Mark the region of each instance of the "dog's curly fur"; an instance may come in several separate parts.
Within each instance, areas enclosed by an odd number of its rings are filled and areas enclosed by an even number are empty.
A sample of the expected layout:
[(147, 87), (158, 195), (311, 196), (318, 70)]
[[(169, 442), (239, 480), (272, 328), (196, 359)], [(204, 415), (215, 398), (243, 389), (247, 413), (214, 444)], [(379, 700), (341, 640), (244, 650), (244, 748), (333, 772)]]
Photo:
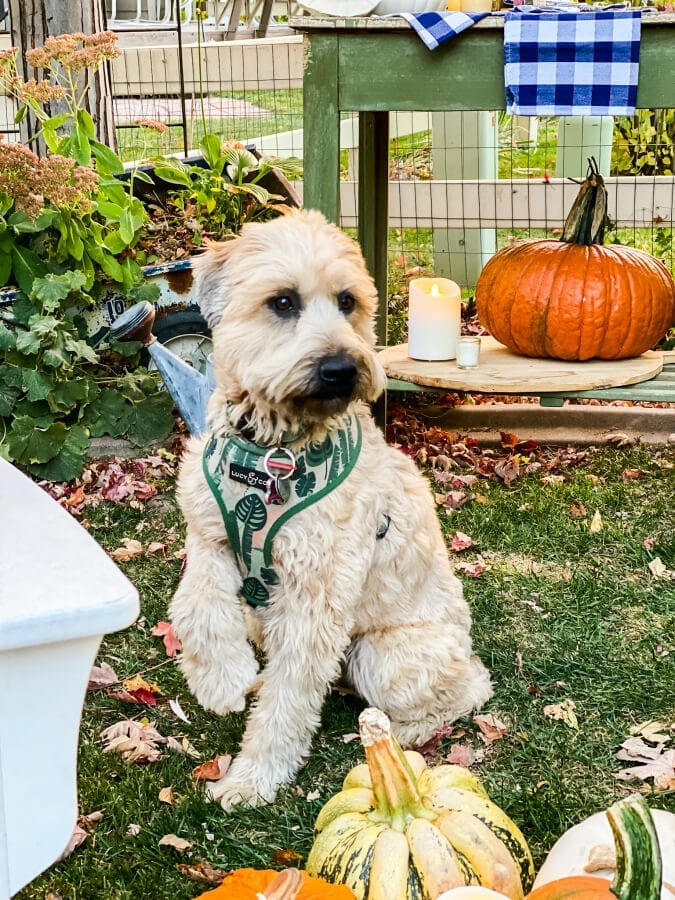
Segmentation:
[[(208, 434), (232, 431), (234, 422), (245, 421), (261, 445), (273, 443), (283, 431), (297, 435), (293, 448), (323, 439), (347, 412), (360, 416), (363, 435), (361, 454), (350, 476), (320, 501), (291, 518), (274, 538), (273, 565), (279, 578), (268, 607), (250, 610), (237, 598), (242, 578), (228, 543), (222, 516), (201, 470), (204, 439), (192, 439), (179, 479), (179, 500), (188, 524), (187, 569), (171, 604), (171, 620), (183, 646), (181, 666), (192, 691), (203, 706), (220, 714), (244, 709), (249, 691), (256, 689), (240, 753), (225, 776), (209, 788), (223, 806), (273, 800), (278, 786), (292, 779), (309, 749), (327, 691), (342, 673), (364, 699), (386, 711), (403, 745), (426, 742), (441, 726), (481, 706), (492, 694), (488, 672), (472, 653), (469, 610), (450, 565), (428, 484), (410, 460), (386, 444), (365, 406), (382, 392), (386, 379), (375, 354), (373, 322), (377, 297), (357, 244), (314, 211), (291, 214), (261, 225), (247, 225), (238, 239), (212, 246), (195, 264), (199, 303), (213, 331), (216, 389), (209, 406)], [(314, 388), (322, 359), (338, 353), (350, 354), (358, 370), (350, 397), (318, 398)], [(280, 317), (272, 299), (293, 291), (299, 310)], [(353, 312), (341, 312), (336, 298), (345, 291), (356, 300)], [(261, 676), (249, 637), (262, 647), (267, 661)], [(391, 520), (383, 540), (375, 537), (384, 514)]]

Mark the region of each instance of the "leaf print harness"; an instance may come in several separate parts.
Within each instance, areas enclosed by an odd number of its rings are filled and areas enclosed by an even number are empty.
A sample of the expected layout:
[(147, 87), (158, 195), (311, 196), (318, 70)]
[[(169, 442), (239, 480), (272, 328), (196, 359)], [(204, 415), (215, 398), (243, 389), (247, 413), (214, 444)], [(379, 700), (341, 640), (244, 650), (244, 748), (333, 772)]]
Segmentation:
[[(291, 470), (286, 476), (270, 477), (268, 460), (276, 451), (255, 444), (238, 435), (212, 436), (206, 444), (203, 455), (203, 471), (208, 484), (219, 506), (230, 543), (243, 577), (240, 595), (251, 606), (266, 606), (269, 600), (269, 589), (279, 582), (272, 565), (272, 543), (279, 528), (293, 516), (334, 490), (351, 472), (360, 454), (362, 438), (360, 422), (356, 416), (350, 416), (342, 427), (333, 432), (320, 444), (312, 444), (293, 455), (282, 447), (278, 448), (277, 468)], [(295, 466), (283, 462), (284, 455), (294, 460)]]

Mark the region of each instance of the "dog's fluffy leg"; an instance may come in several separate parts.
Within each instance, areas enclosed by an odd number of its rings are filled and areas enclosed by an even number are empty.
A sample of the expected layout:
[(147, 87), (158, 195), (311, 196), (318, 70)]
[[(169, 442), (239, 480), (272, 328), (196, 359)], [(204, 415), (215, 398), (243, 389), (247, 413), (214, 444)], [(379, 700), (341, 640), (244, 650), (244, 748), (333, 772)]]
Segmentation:
[(243, 710), (246, 703), (246, 695), (255, 682), (258, 667), (252, 648), (248, 642), (245, 619), (238, 596), (241, 578), (233, 558), (221, 545), (207, 542), (200, 536), (189, 533), (186, 544), (187, 556), (187, 568), (170, 606), (170, 616), (175, 632), (183, 646), (180, 664), (191, 690), (201, 705), (219, 714)]
[(309, 751), (312, 737), (319, 725), (322, 704), (330, 684), (337, 678), (344, 650), (349, 640), (347, 629), (331, 620), (324, 597), (303, 605), (302, 613), (297, 619), (289, 620), (288, 613), (277, 615), (272, 607), (271, 617), (265, 628), (265, 648), (268, 661), (262, 675), (260, 691), (249, 718), (240, 753), (224, 777), (208, 786), (210, 795), (228, 809), (240, 803), (250, 805), (273, 801), (278, 786), (291, 780)]
[(347, 672), (349, 681), (369, 703), (382, 709), (390, 716), (394, 733), (404, 746), (418, 746), (430, 739), (442, 726), (466, 715), (482, 706), (492, 695), (489, 673), (478, 658), (471, 655), (469, 634), (459, 627), (445, 622), (422, 622), (371, 631), (355, 639), (347, 653)]

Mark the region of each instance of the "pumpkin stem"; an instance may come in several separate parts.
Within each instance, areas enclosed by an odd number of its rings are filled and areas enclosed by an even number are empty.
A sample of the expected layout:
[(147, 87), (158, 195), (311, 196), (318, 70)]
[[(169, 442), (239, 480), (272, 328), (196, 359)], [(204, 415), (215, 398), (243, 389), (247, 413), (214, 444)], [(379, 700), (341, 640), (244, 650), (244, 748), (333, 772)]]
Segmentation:
[(604, 233), (607, 221), (607, 191), (594, 156), (587, 160), (589, 165), (587, 176), (583, 183), (566, 219), (561, 238), (563, 242), (585, 245), (602, 244), (604, 239)]
[(616, 873), (610, 889), (620, 900), (659, 900), (662, 880), (662, 862), (658, 839), (652, 816), (646, 801), (639, 795), (632, 795), (614, 804), (606, 813), (614, 835), (617, 857)]
[(389, 718), (381, 711), (374, 708), (368, 708), (362, 712), (359, 718), (360, 736), (364, 749), (373, 787), (378, 819), (389, 822), (392, 829), (403, 831), (407, 822), (414, 818), (436, 819), (436, 815), (423, 806), (414, 774), (400, 746), (392, 734)]
[(277, 873), (268, 886), (263, 894), (257, 894), (258, 900), (296, 900), (302, 887), (303, 879), (301, 872), (297, 869), (289, 869)]

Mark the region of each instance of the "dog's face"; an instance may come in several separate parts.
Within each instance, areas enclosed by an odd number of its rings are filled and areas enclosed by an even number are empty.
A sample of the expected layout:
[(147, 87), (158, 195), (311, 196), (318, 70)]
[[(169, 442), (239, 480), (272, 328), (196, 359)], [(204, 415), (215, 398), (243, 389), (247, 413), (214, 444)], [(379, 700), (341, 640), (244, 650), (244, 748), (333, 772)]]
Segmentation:
[(385, 376), (375, 354), (373, 320), (378, 297), (357, 244), (315, 211), (291, 213), (267, 223), (246, 225), (240, 237), (226, 243), (212, 244), (208, 252), (194, 262), (200, 306), (213, 332), (217, 396), (239, 407), (258, 426), (271, 422), (273, 428), (292, 429), (299, 423), (319, 422), (342, 413), (353, 400), (373, 401), (385, 388)]

